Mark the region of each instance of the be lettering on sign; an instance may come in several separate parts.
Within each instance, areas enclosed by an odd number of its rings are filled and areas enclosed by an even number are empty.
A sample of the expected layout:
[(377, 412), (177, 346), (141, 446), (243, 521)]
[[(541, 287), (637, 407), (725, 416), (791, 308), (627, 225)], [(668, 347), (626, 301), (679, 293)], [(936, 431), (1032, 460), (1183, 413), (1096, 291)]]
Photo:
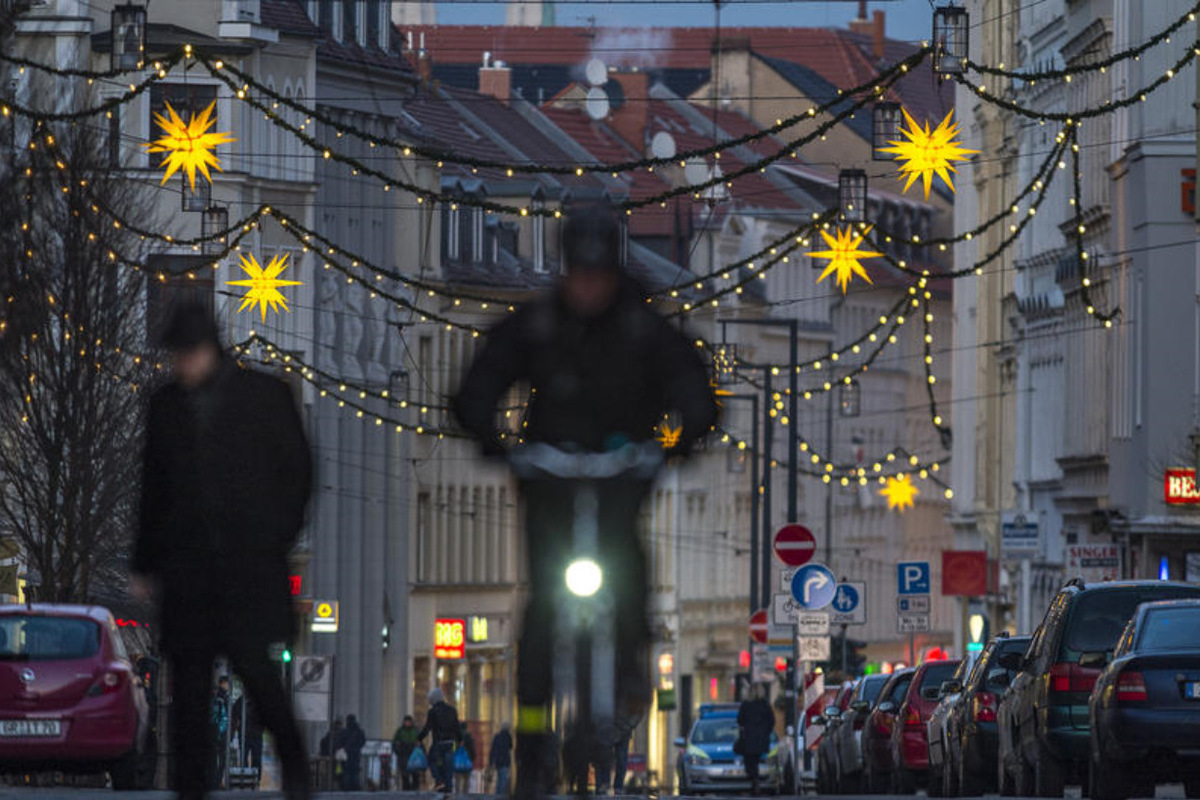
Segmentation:
[(1200, 491), (1196, 491), (1195, 470), (1191, 468), (1170, 468), (1165, 471), (1164, 478), (1164, 500), (1169, 505), (1200, 504)]

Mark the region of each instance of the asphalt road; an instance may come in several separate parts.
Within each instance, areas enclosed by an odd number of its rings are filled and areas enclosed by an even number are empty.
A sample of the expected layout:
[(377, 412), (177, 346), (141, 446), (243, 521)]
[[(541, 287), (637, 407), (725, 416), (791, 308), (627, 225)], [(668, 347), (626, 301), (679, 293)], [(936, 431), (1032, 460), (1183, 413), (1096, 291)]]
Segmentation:
[[(174, 800), (174, 793), (160, 791), (117, 793), (110, 790), (92, 789), (77, 789), (61, 787), (41, 788), (19, 788), (0, 786), (0, 800), (11, 798), (63, 798), (67, 800), (113, 800), (117, 798), (128, 798), (132, 800)], [(410, 793), (388, 792), (319, 792), (314, 796), (320, 800), (332, 800), (336, 798), (373, 798), (377, 800), (443, 800), (446, 796), (428, 792)], [(283, 794), (276, 792), (235, 791), (210, 793), (211, 800), (282, 800)], [(1182, 785), (1164, 785), (1157, 788), (1156, 797), (1160, 800), (1177, 800), (1184, 797)], [(886, 797), (878, 795), (860, 796), (837, 795), (835, 800), (890, 800)], [(461, 795), (462, 800), (494, 800), (494, 795)], [(1080, 798), (1080, 793), (1077, 787), (1068, 787), (1066, 798)], [(805, 795), (805, 800), (813, 800), (817, 795)], [(724, 800), (743, 800), (735, 796), (730, 796)], [(999, 800), (998, 796), (990, 795), (988, 800)], [(914, 796), (922, 799), (926, 796), (922, 792)], [(640, 796), (633, 796), (628, 800), (639, 800)]]

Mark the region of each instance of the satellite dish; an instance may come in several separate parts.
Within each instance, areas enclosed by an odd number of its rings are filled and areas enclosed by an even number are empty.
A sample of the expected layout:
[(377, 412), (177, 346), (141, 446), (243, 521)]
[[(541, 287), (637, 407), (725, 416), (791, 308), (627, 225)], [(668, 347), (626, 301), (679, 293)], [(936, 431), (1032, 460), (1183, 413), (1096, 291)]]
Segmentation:
[(673, 137), (669, 132), (663, 131), (659, 131), (652, 136), (651, 145), (651, 153), (655, 158), (664, 159), (673, 159), (677, 151), (676, 143)]
[(585, 71), (585, 75), (589, 83), (593, 86), (602, 86), (608, 79), (608, 72), (606, 64), (598, 58), (593, 58), (586, 64)]
[(687, 160), (684, 172), (686, 182), (691, 185), (695, 185), (705, 182), (709, 177), (709, 169), (705, 160), (697, 155)]
[(608, 96), (602, 88), (597, 87), (593, 87), (589, 89), (586, 97), (585, 106), (587, 113), (592, 120), (603, 120), (609, 116), (610, 106)]

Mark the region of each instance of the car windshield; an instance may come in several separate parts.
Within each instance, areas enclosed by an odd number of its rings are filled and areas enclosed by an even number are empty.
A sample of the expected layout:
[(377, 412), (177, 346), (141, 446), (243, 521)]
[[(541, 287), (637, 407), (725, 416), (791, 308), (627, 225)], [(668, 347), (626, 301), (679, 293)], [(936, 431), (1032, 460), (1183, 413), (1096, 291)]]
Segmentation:
[(1064, 633), (1059, 660), (1077, 661), (1082, 653), (1111, 652), (1140, 603), (1200, 596), (1200, 587), (1193, 589), (1176, 586), (1163, 586), (1105, 590), (1081, 593), (1074, 605)]
[(100, 637), (100, 626), (91, 620), (71, 617), (12, 615), (0, 617), (0, 661), (32, 661), (69, 660), (89, 658), (98, 652)]
[(735, 718), (713, 718), (699, 720), (693, 729), (691, 739), (692, 743), (697, 745), (712, 744), (731, 744), (736, 740), (738, 733), (738, 726)]
[(944, 662), (934, 662), (928, 665), (924, 672), (920, 683), (918, 687), (918, 692), (930, 687), (938, 688), (945, 681), (950, 679), (954, 674), (958, 666), (958, 661), (946, 661)]
[(873, 676), (865, 679), (861, 688), (859, 699), (867, 702), (874, 706), (877, 699), (879, 698), (881, 691), (887, 680), (886, 676)]
[(1196, 606), (1156, 609), (1146, 613), (1141, 625), (1141, 631), (1136, 648), (1139, 652), (1175, 650), (1183, 648), (1194, 649), (1200, 642), (1200, 607)]

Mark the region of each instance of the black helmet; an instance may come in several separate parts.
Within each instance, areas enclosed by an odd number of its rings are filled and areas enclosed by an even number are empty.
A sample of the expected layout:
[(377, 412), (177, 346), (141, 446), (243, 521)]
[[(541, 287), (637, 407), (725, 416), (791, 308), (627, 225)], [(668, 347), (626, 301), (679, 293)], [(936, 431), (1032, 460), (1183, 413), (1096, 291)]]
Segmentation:
[(563, 230), (563, 257), (565, 270), (589, 269), (619, 270), (621, 266), (621, 228), (617, 215), (611, 205), (599, 202), (576, 205), (569, 208)]

